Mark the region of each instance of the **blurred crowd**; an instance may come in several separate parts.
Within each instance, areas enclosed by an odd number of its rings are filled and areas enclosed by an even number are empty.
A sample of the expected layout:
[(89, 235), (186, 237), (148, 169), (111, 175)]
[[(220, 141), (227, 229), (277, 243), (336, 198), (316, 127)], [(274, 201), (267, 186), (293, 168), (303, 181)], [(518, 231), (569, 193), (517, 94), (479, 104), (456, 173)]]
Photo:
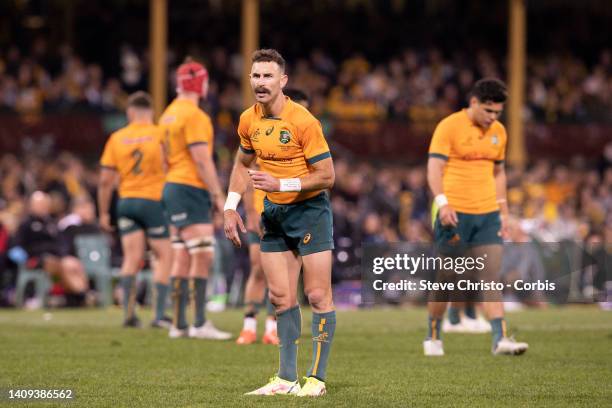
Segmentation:
[[(506, 77), (504, 60), (483, 51), (470, 56), (457, 52), (450, 56), (430, 47), (427, 51), (412, 49), (402, 51), (385, 62), (374, 63), (359, 53), (340, 62), (317, 48), (303, 58), (289, 61), (289, 86), (307, 91), (311, 101), (311, 110), (319, 118), (375, 120), (380, 119), (431, 123), (464, 106), (470, 88), (477, 79), (485, 76)], [(39, 143), (19, 157), (8, 154), (0, 155), (0, 288), (11, 288), (16, 262), (25, 255), (9, 251), (23, 240), (24, 233), (44, 224), (46, 241), (60, 243), (57, 255), (58, 276), (67, 283), (81, 281), (84, 273), (71, 242), (74, 238), (74, 227), (96, 230), (95, 201), (98, 176), (97, 165), (67, 152), (54, 155), (52, 146)], [(336, 185), (332, 193), (335, 245), (334, 282), (358, 280), (362, 245), (403, 241), (431, 244), (430, 196), (427, 188), (425, 163), (417, 165), (379, 163), (357, 159), (335, 154)], [(148, 54), (127, 45), (120, 47), (114, 70), (84, 61), (68, 46), (50, 50), (45, 40), (38, 38), (27, 51), (12, 47), (0, 51), (0, 113), (17, 113), (25, 115), (60, 112), (122, 113), (129, 92), (148, 88)], [(535, 159), (526, 169), (508, 167), (508, 200), (512, 215), (511, 238), (512, 242), (558, 242), (565, 241), (589, 244), (612, 243), (612, 146), (610, 142), (597, 162), (587, 162), (579, 156), (563, 163)], [(604, 49), (593, 65), (567, 55), (528, 58), (526, 120), (553, 123), (582, 122), (609, 122), (612, 118), (612, 52)], [(235, 123), (242, 109), (242, 97), (240, 92), (241, 58), (219, 47), (204, 53), (197, 49), (189, 50), (192, 57), (206, 62), (211, 77), (210, 92), (205, 108), (215, 119), (217, 162), (221, 178), (227, 182), (232, 163), (231, 141), (235, 141)], [(121, 254), (115, 236), (113, 256), (115, 266), (120, 262)], [(171, 51), (168, 62), (174, 67), (182, 61)], [(232, 259), (233, 249), (225, 247), (222, 254)], [(237, 265), (246, 265), (246, 253), (242, 252)], [(169, 98), (176, 87), (169, 78)], [(83, 284), (79, 284), (78, 299), (83, 300)], [(222, 219), (217, 215), (214, 222), (221, 227)], [(48, 193), (42, 200), (37, 191)]]
[[(385, 61), (374, 62), (359, 53), (340, 62), (318, 48), (298, 60), (289, 61), (289, 86), (307, 90), (312, 101), (312, 111), (319, 116), (327, 115), (343, 119), (397, 119), (418, 122), (433, 122), (465, 105), (467, 94), (475, 80), (485, 76), (506, 77), (506, 60), (483, 50), (471, 56), (459, 51), (449, 56), (434, 47), (426, 50), (406, 49)], [(76, 111), (112, 112), (122, 110), (128, 93), (138, 89), (148, 89), (149, 54), (125, 44), (118, 49), (117, 59), (106, 72), (100, 64), (83, 61), (68, 45), (51, 50), (44, 39), (38, 38), (27, 51), (15, 47), (0, 51), (0, 111), (28, 113)], [(566, 122), (608, 122), (612, 117), (612, 51), (601, 50), (598, 60), (591, 64), (570, 55), (531, 56), (528, 60), (525, 116), (528, 120), (551, 123)], [(235, 120), (243, 108), (240, 90), (241, 58), (239, 54), (229, 54), (225, 48), (218, 47), (204, 52), (196, 48), (190, 50), (192, 56), (205, 62), (210, 72), (211, 86), (207, 109), (221, 122)], [(169, 66), (176, 66), (180, 63), (179, 56), (169, 50)], [(168, 89), (171, 97), (175, 88), (170, 71)]]
[[(381, 164), (335, 156), (336, 184), (331, 194), (334, 217), (334, 236), (336, 248), (334, 263), (334, 282), (360, 279), (361, 244), (377, 244), (404, 241), (426, 244), (432, 243), (430, 201), (424, 165)], [(509, 167), (507, 171), (508, 183), (508, 200), (513, 220), (511, 224), (511, 241), (568, 242), (593, 245), (612, 242), (612, 142), (598, 163), (588, 163), (577, 156), (567, 163), (554, 163), (544, 160), (536, 161), (524, 170)], [(48, 208), (39, 217), (54, 225), (59, 234), (69, 226), (89, 226), (89, 230), (94, 229), (96, 223), (93, 214), (98, 174), (95, 163), (87, 163), (65, 151), (55, 158), (30, 155), (21, 160), (9, 154), (0, 156), (0, 269), (3, 273), (15, 267), (7, 255), (19, 234), (20, 227), (33, 215), (31, 197), (37, 191), (45, 191), (50, 197)], [(231, 157), (226, 154), (218, 154), (219, 173), (226, 183), (231, 167)], [(119, 248), (115, 244), (113, 256), (117, 265), (121, 256)], [(222, 221), (218, 214), (214, 222), (221, 232)], [(225, 257), (236, 257), (235, 253), (226, 248)], [(247, 255), (243, 250), (239, 255), (246, 263)], [(64, 255), (74, 256), (74, 251), (67, 251)]]

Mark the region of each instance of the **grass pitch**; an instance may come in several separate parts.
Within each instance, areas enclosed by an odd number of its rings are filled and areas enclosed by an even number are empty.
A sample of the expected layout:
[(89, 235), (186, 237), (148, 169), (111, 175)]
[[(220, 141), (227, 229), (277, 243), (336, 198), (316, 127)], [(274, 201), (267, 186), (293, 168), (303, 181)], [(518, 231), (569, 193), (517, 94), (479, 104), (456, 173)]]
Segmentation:
[[(502, 406), (517, 407), (612, 406), (612, 313), (601, 312), (592, 305), (513, 313), (508, 316), (510, 330), (521, 340), (531, 343), (529, 351), (520, 357), (491, 356), (489, 335), (444, 335), (446, 357), (423, 357), (422, 343), (426, 327), (426, 311), (422, 309), (398, 309), (340, 312), (328, 373), (328, 396), (314, 400), (303, 400), (292, 397), (247, 397), (242, 394), (264, 384), (277, 369), (278, 353), (274, 346), (237, 346), (233, 343), (186, 339), (169, 340), (165, 331), (146, 329), (122, 329), (120, 309), (67, 311), (56, 310), (45, 316), (45, 311), (0, 311), (0, 388), (4, 394), (0, 406), (145, 407), (217, 407), (314, 406), (389, 407)], [(76, 397), (72, 402), (16, 402), (5, 399), (7, 388), (74, 389)], [(304, 376), (311, 360), (310, 311), (303, 310), (303, 335), (300, 343), (299, 374)], [(241, 326), (241, 312), (230, 311), (209, 315), (218, 327), (237, 334)], [(144, 311), (140, 317), (147, 323), (150, 315)]]

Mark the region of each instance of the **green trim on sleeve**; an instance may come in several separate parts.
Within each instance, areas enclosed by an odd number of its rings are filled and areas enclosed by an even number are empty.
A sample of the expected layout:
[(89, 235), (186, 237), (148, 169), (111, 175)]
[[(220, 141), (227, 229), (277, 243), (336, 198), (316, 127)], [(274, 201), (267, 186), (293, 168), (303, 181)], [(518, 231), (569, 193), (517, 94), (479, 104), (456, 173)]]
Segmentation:
[(239, 147), (242, 152), (246, 154), (254, 154), (255, 152), (255, 150), (249, 149), (244, 148), (241, 144)]
[(430, 153), (429, 152), (428, 157), (432, 158), (430, 157), (438, 158), (443, 160), (448, 161), (448, 156), (442, 154), (436, 153)]
[(189, 148), (199, 145), (205, 145), (209, 144), (206, 142), (200, 141), (198, 142), (194, 142), (187, 145), (188, 149)]
[(323, 153), (322, 153), (311, 158), (306, 159), (306, 160), (310, 165), (315, 164), (315, 163), (324, 159), (329, 158), (331, 157), (331, 153), (328, 151)]

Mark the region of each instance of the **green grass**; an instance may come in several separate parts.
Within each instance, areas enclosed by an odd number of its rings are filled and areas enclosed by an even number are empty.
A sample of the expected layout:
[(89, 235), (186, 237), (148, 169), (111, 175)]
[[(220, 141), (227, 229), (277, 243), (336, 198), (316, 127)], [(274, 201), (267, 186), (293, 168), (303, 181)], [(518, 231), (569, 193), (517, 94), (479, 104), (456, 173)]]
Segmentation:
[[(77, 399), (67, 406), (102, 407), (311, 406), (387, 407), (502, 406), (517, 407), (612, 406), (612, 313), (601, 312), (596, 307), (568, 307), (537, 311), (526, 311), (509, 315), (510, 329), (519, 339), (531, 343), (528, 353), (519, 357), (493, 357), (490, 353), (490, 335), (444, 335), (446, 356), (441, 358), (425, 358), (422, 354), (422, 342), (426, 327), (425, 310), (419, 309), (340, 312), (328, 375), (328, 395), (318, 400), (300, 400), (290, 397), (243, 397), (243, 393), (262, 385), (277, 368), (277, 351), (275, 347), (260, 345), (238, 347), (231, 342), (214, 342), (188, 339), (168, 340), (165, 332), (148, 329), (128, 330), (120, 328), (121, 314), (119, 310), (52, 311), (50, 321), (43, 318), (44, 311), (0, 311), (0, 388), (73, 388)], [(310, 313), (305, 310), (299, 360), (300, 375), (304, 375), (310, 362), (311, 345), (309, 339)], [(237, 333), (242, 323), (238, 310), (211, 315), (218, 327)], [(3, 399), (1, 406), (66, 406), (57, 402), (15, 403)], [(145, 320), (151, 316), (143, 312)]]

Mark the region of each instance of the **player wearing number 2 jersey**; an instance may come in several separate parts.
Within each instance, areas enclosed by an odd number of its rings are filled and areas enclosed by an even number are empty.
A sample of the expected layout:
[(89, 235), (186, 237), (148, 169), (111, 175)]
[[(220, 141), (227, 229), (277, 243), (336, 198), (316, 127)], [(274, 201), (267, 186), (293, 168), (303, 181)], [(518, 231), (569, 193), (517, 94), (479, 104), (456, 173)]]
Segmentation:
[(160, 200), (164, 181), (160, 143), (161, 133), (158, 127), (154, 125), (150, 98), (145, 92), (137, 92), (129, 97), (127, 112), (129, 124), (111, 135), (105, 147), (100, 163), (102, 167), (98, 196), (101, 226), (110, 231), (110, 217), (109, 213), (112, 190), (117, 176), (119, 180), (119, 201), (117, 207), (117, 216), (123, 251), (123, 261), (121, 271), (121, 281), (124, 292), (125, 327), (139, 327), (140, 323), (134, 312), (135, 288), (134, 279), (142, 264), (145, 252), (145, 234), (155, 255), (154, 278), (156, 285), (156, 315), (152, 325), (156, 327), (168, 327), (170, 320), (163, 315), (166, 302), (172, 254), (168, 229)]

